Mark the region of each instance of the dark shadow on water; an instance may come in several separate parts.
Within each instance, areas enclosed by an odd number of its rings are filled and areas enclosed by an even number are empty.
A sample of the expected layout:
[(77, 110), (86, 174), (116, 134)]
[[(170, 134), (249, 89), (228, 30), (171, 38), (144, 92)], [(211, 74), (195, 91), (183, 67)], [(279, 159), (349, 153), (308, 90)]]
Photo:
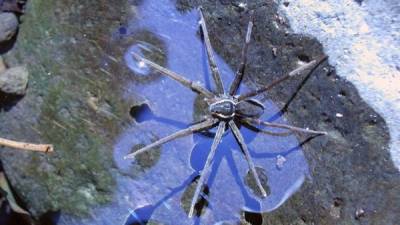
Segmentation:
[(139, 105), (137, 106), (133, 106), (130, 111), (130, 116), (136, 120), (136, 122), (141, 123), (147, 121), (153, 120), (160, 123), (161, 124), (167, 124), (182, 129), (187, 127), (187, 124), (183, 123), (179, 121), (155, 115), (153, 113), (148, 105), (144, 103), (144, 104)]
[[(126, 221), (125, 225), (144, 225), (151, 220), (154, 212), (169, 199), (178, 194), (189, 187), (191, 183), (195, 182), (204, 166), (205, 161), (210, 150), (204, 151), (210, 148), (212, 142), (212, 138), (197, 134), (195, 137), (197, 144), (193, 150), (191, 155), (190, 164), (195, 171), (180, 185), (174, 188), (166, 195), (153, 205), (147, 205), (134, 210)], [(236, 145), (236, 142), (231, 134), (227, 134), (224, 140), (225, 144), (219, 148), (213, 162), (212, 169), (207, 180), (204, 185), (207, 187), (211, 187), (215, 181), (221, 161), (225, 159), (227, 161), (231, 174), (234, 178), (236, 184), (239, 188), (241, 193), (245, 200), (244, 208), (252, 210), (250, 211), (244, 211), (243, 214), (246, 221), (252, 224), (258, 225), (262, 224), (262, 217), (260, 213), (254, 212), (260, 210), (261, 206), (259, 200), (255, 196), (251, 194), (248, 186), (240, 175), (235, 161), (232, 154), (232, 145)], [(213, 201), (208, 201), (207, 196), (212, 193), (207, 192), (211, 189), (206, 188), (205, 193), (203, 193), (203, 204), (197, 205), (196, 210), (197, 213), (193, 224), (201, 225), (201, 211), (206, 207), (212, 210), (213, 208)], [(311, 136), (302, 142), (297, 146), (279, 154), (284, 156), (300, 149), (305, 144), (317, 136)], [(253, 158), (274, 157), (278, 154), (266, 153), (259, 153), (251, 152)], [(255, 132), (254, 136), (258, 134)]]
[(152, 205), (147, 205), (134, 210), (128, 218), (125, 223), (125, 225), (144, 225), (148, 223), (148, 222), (151, 218), (154, 211), (167, 200), (183, 190), (196, 178), (197, 174), (198, 173), (193, 173), (180, 185), (174, 188), (166, 195), (161, 199), (159, 201)]

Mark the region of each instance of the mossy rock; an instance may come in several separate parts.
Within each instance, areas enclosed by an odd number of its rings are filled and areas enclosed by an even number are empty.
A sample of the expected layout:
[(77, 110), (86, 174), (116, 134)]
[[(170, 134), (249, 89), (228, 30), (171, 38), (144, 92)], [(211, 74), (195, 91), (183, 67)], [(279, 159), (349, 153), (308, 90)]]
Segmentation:
[(33, 215), (38, 216), (46, 212), (59, 210), (76, 215), (87, 214), (93, 206), (105, 203), (110, 199), (114, 188), (112, 146), (113, 138), (117, 135), (120, 128), (129, 118), (129, 107), (132, 103), (123, 101), (117, 85), (125, 79), (126, 71), (119, 64), (123, 50), (119, 48), (107, 48), (114, 43), (104, 38), (109, 36), (117, 29), (127, 12), (126, 1), (120, 1), (117, 5), (107, 1), (72, 1), (68, 0), (58, 1), (39, 0), (28, 2), (26, 14), (20, 18), (22, 22), (16, 46), (4, 57), (9, 65), (27, 64), (30, 75), (27, 95), (9, 110), (0, 111), (1, 135), (13, 139), (54, 144), (55, 152), (47, 155), (36, 153), (15, 151), (8, 149), (1, 149), (0, 155), (6, 172), (17, 194), (24, 202)]

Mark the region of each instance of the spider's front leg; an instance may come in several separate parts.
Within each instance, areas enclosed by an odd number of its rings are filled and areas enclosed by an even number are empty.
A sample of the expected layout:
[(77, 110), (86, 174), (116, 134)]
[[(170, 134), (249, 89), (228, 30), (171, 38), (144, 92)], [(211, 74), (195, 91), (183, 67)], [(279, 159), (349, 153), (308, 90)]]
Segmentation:
[(200, 23), (204, 40), (206, 47), (209, 64), (211, 68), (212, 75), (216, 85), (218, 95), (219, 94), (224, 94), (225, 92), (224, 88), (219, 72), (214, 56), (213, 50), (211, 44), (209, 37), (205, 20), (201, 7), (199, 7), (200, 19)]
[(186, 87), (209, 98), (213, 98), (214, 94), (209, 91), (201, 85), (186, 78), (157, 64), (147, 59), (146, 59), (135, 53), (131, 53), (134, 58), (138, 60), (143, 62), (148, 65), (152, 68), (163, 74), (180, 83)]
[(247, 53), (248, 47), (250, 43), (252, 30), (253, 26), (254, 12), (254, 10), (250, 11), (250, 20), (248, 24), (246, 36), (244, 45), (242, 50), (241, 57), (241, 62), (235, 76), (234, 80), (231, 85), (229, 91), (229, 95), (234, 96), (236, 93), (238, 89), (243, 78), (247, 60)]

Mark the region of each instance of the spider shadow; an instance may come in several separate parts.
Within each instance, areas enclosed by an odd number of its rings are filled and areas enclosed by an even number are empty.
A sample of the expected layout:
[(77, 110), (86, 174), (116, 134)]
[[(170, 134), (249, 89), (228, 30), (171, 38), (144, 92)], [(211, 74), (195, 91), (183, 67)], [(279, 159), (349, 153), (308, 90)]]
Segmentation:
[(167, 124), (167, 125), (175, 127), (179, 129), (183, 129), (187, 127), (187, 124), (184, 123), (179, 121), (164, 117), (159, 116), (154, 114), (151, 109), (147, 103), (144, 103), (139, 105), (131, 107), (130, 111), (130, 115), (136, 122), (140, 123), (148, 121), (153, 121), (157, 122), (161, 124)]
[[(204, 133), (199, 133), (194, 135), (194, 139), (196, 144), (192, 151), (190, 158), (190, 165), (195, 172), (191, 174), (179, 185), (171, 189), (171, 191), (154, 204), (141, 207), (134, 210), (126, 221), (125, 225), (144, 225), (149, 221), (156, 210), (171, 198), (177, 195), (181, 195), (191, 184), (195, 182), (204, 166), (207, 157), (209, 153), (211, 144), (213, 140), (213, 133), (208, 132)], [(254, 211), (261, 211), (261, 205), (258, 199), (254, 195), (244, 181), (240, 173), (233, 156), (233, 151), (240, 151), (235, 139), (231, 133), (225, 134), (223, 139), (224, 145), (220, 145), (214, 158), (210, 174), (204, 185), (211, 190), (216, 178), (222, 162), (225, 159), (234, 181), (238, 187), (245, 202), (242, 208), (250, 208)], [(303, 145), (317, 136), (311, 136), (296, 146), (287, 150), (277, 153), (257, 153), (250, 150), (252, 158), (272, 158), (278, 155), (286, 156), (295, 151), (300, 150)], [(201, 215), (206, 206), (210, 210), (220, 207), (213, 205), (215, 201), (209, 201), (207, 197), (212, 195), (212, 191), (211, 193), (206, 193), (201, 196), (207, 203), (195, 208), (197, 210), (194, 220), (194, 224), (198, 225), (201, 224)], [(265, 135), (258, 132), (251, 132), (255, 130), (250, 130), (250, 132), (245, 132), (246, 136), (246, 139), (252, 139), (259, 135)], [(242, 161), (245, 162), (244, 156)]]
[(173, 187), (170, 192), (153, 205), (148, 205), (135, 209), (126, 220), (125, 225), (144, 225), (148, 223), (156, 209), (163, 205), (164, 203), (175, 195), (182, 191), (196, 178), (197, 175), (194, 171), (189, 177), (178, 186), (177, 185), (174, 189)]

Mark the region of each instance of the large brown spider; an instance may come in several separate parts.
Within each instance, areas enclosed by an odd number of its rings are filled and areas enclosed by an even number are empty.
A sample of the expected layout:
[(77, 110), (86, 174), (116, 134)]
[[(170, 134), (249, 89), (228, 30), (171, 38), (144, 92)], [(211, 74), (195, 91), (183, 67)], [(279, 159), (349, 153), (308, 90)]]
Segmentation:
[(300, 132), (318, 135), (326, 134), (326, 132), (318, 131), (291, 126), (284, 124), (274, 123), (263, 121), (259, 119), (264, 112), (264, 107), (262, 103), (252, 97), (256, 96), (270, 89), (276, 85), (288, 79), (301, 74), (305, 71), (311, 71), (327, 58), (325, 57), (318, 60), (314, 60), (297, 68), (286, 75), (259, 89), (242, 94), (236, 95), (244, 74), (247, 59), (246, 55), (250, 40), (253, 24), (253, 16), (254, 12), (250, 10), (250, 20), (248, 24), (244, 45), (241, 54), (241, 62), (228, 91), (225, 90), (215, 61), (202, 10), (203, 9), (199, 8), (201, 29), (207, 52), (209, 64), (216, 87), (215, 93), (208, 90), (199, 83), (189, 80), (184, 77), (134, 53), (131, 54), (138, 60), (148, 65), (152, 68), (159, 72), (180, 83), (198, 94), (204, 95), (208, 106), (208, 114), (205, 119), (192, 125), (185, 129), (180, 130), (140, 149), (126, 156), (125, 159), (133, 158), (139, 154), (150, 150), (165, 143), (184, 136), (197, 132), (208, 130), (214, 127), (218, 126), (210, 151), (203, 169), (201, 172), (191, 204), (188, 216), (193, 217), (195, 206), (203, 187), (204, 182), (209, 173), (214, 155), (224, 133), (230, 127), (242, 151), (249, 166), (251, 172), (262, 195), (266, 198), (267, 194), (263, 188), (246, 144), (237, 124), (260, 125), (287, 129), (292, 132)]

